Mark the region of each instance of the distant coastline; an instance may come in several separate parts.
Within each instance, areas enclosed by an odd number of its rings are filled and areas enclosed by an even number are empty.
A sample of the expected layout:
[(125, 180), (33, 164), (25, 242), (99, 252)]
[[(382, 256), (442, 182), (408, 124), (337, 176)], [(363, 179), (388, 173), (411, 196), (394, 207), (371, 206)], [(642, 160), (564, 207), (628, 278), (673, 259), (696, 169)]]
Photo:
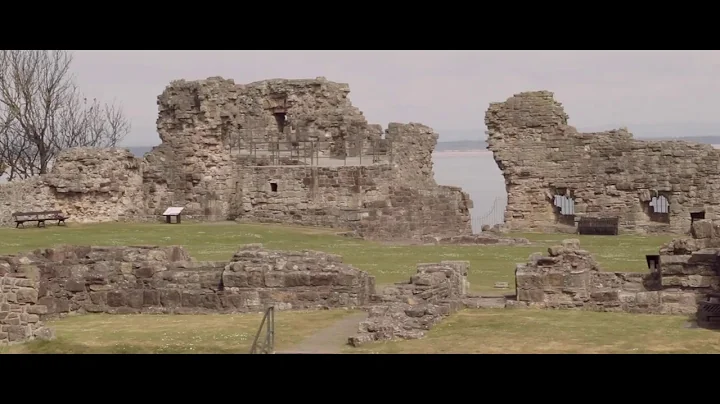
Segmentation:
[(432, 155), (440, 157), (465, 156), (480, 156), (492, 154), (491, 151), (479, 149), (473, 150), (448, 150), (434, 151)]
[[(487, 143), (483, 141), (478, 141), (467, 140), (463, 141), (439, 141), (432, 155), (440, 157), (484, 155), (493, 154), (487, 148)], [(686, 137), (684, 138), (670, 138), (650, 139), (646, 138), (637, 140), (682, 140), (700, 143), (710, 144), (715, 148), (720, 149), (720, 137)], [(124, 146), (129, 148), (134, 155), (141, 157), (148, 152), (150, 152), (153, 146)]]

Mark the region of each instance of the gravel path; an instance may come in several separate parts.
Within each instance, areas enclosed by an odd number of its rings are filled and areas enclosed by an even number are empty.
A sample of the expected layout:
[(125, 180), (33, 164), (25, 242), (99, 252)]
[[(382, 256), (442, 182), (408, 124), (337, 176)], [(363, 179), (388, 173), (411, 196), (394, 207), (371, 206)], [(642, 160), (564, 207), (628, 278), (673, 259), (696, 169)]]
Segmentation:
[(307, 354), (310, 353), (341, 353), (341, 351), (346, 344), (349, 337), (357, 333), (358, 328), (358, 324), (367, 318), (367, 313), (364, 312), (350, 315), (319, 331), (294, 346), (282, 351), (277, 351), (278, 354), (291, 353)]

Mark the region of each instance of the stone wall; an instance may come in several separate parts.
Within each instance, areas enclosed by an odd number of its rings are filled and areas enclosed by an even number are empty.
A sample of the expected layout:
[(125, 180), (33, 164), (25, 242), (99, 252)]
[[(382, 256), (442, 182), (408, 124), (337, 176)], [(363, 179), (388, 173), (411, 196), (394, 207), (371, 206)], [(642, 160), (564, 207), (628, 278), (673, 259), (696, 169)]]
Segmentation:
[(0, 273), (0, 345), (18, 343), (36, 339), (48, 340), (55, 338), (52, 329), (45, 327), (39, 316), (47, 312), (47, 307), (38, 303), (38, 282), (31, 279), (8, 276)]
[(309, 251), (296, 252), (264, 250), (261, 245), (245, 245), (227, 262), (194, 262), (181, 247), (94, 247), (86, 246), (39, 250), (28, 254), (0, 257), (0, 267), (12, 276), (38, 280), (37, 303), (46, 308), (46, 317), (71, 313), (174, 313), (239, 312), (259, 311), (272, 304), (281, 309), (352, 307), (366, 305), (374, 291), (374, 278), (362, 271), (342, 263), (342, 257), (324, 253)]
[(23, 181), (15, 181), (0, 185), (0, 225), (13, 224), (11, 214), (15, 212), (54, 210), (61, 210), (77, 222), (99, 222), (123, 220), (136, 220), (144, 216), (142, 185), (142, 177), (139, 161), (126, 149), (114, 149), (74, 148), (60, 153), (50, 173)]
[(274, 167), (247, 167), (240, 171), (239, 184), (239, 192), (235, 193), (237, 211), (232, 213), (233, 217), (247, 220), (267, 222), (280, 222), (300, 224), (342, 226), (345, 222), (361, 219), (357, 213), (365, 204), (383, 200), (387, 194), (387, 184), (391, 176), (391, 169), (387, 166), (351, 167), (305, 167), (278, 166)]
[(588, 251), (580, 249), (578, 240), (565, 240), (562, 245), (549, 248), (549, 256), (532, 255), (528, 263), (518, 265), (516, 269), (516, 300), (532, 306), (550, 308), (579, 308), (602, 311), (618, 311), (665, 314), (694, 314), (697, 309), (697, 304), (708, 292), (720, 290), (720, 279), (718, 275), (720, 267), (720, 238), (707, 238), (698, 239), (676, 239), (660, 248), (658, 269), (647, 273), (625, 272), (603, 272)]
[(348, 344), (358, 346), (370, 342), (381, 340), (406, 339), (422, 338), (428, 330), (451, 314), (464, 307), (463, 300), (466, 296), (469, 285), (467, 278), (470, 263), (466, 261), (444, 261), (439, 263), (426, 263), (417, 265), (417, 273), (406, 283), (399, 283), (383, 289), (382, 293), (372, 297), (373, 304), (369, 309), (369, 318), (360, 324), (357, 335), (349, 337)]
[[(158, 129), (163, 143), (146, 156), (144, 168), (146, 198), (149, 213), (158, 214), (171, 204), (186, 207), (185, 213), (212, 219), (238, 219), (248, 221), (319, 225), (356, 229), (374, 237), (389, 237), (387, 223), (403, 222), (392, 228), (394, 237), (414, 238), (436, 232), (447, 234), (471, 234), (469, 210), (472, 206), (469, 196), (458, 189), (437, 187), (432, 169), (432, 155), (438, 136), (431, 128), (417, 123), (389, 125), (383, 140), (390, 144), (392, 157), (373, 164), (330, 166), (307, 165), (305, 160), (270, 165), (240, 154), (251, 142), (300, 141), (313, 140), (324, 157), (358, 155), (357, 143), (382, 140), (383, 133), (379, 126), (369, 124), (348, 98), (349, 86), (320, 78), (315, 80), (269, 80), (241, 86), (219, 77), (195, 82), (174, 81), (157, 100), (160, 106)], [(419, 202), (415, 199), (420, 197), (429, 211), (413, 217), (406, 212), (419, 211)], [(377, 206), (382, 206), (389, 221), (372, 219), (378, 212)]]
[[(704, 211), (709, 219), (716, 217), (720, 203), (715, 196), (720, 188), (720, 167), (715, 163), (720, 157), (720, 151), (711, 146), (679, 141), (636, 141), (626, 129), (597, 133), (580, 133), (573, 127), (568, 125), (568, 117), (560, 103), (555, 100), (552, 92), (540, 91), (516, 94), (504, 102), (492, 103), (487, 111), (485, 119), (488, 130), (488, 146), (505, 178), (508, 200), (505, 216), (506, 225), (513, 230), (536, 230), (547, 231), (572, 229), (574, 217), (560, 214), (560, 208), (555, 206), (555, 196), (568, 196), (574, 199), (574, 216), (619, 216), (621, 231), (686, 233), (690, 228), (690, 213)], [(669, 213), (656, 212), (651, 202), (660, 196), (669, 200)]]
[(267, 149), (270, 141), (317, 140), (319, 149), (327, 151), (331, 155), (344, 153), (345, 138), (360, 139), (379, 138), (383, 132), (375, 125), (368, 125), (360, 110), (353, 106), (348, 98), (349, 88), (347, 84), (330, 82), (322, 78), (311, 80), (268, 80), (243, 85), (218, 77), (202, 80), (189, 82), (182, 80), (172, 82), (158, 98), (159, 111), (158, 132), (163, 144), (152, 151), (146, 160), (145, 180), (155, 208), (159, 210), (171, 203), (185, 206), (189, 214), (224, 217), (230, 209), (230, 195), (234, 190), (234, 174), (243, 164), (237, 153), (252, 142), (259, 142), (257, 147)]
[[(469, 210), (472, 206), (469, 196), (458, 188), (438, 186), (434, 180), (432, 155), (438, 136), (430, 127), (416, 123), (391, 123), (385, 133), (379, 125), (369, 124), (360, 110), (350, 103), (348, 85), (319, 78), (314, 80), (269, 80), (243, 85), (216, 77), (205, 80), (172, 82), (158, 98), (159, 111), (157, 126), (162, 143), (141, 159), (134, 159), (127, 150), (111, 149), (104, 150), (74, 149), (62, 153), (49, 175), (27, 181), (0, 185), (0, 224), (10, 223), (10, 212), (21, 208), (36, 210), (59, 209), (71, 214), (70, 221), (145, 220), (158, 217), (169, 206), (181, 206), (185, 216), (207, 220), (234, 220), (318, 225), (348, 228), (369, 237), (416, 238), (428, 235), (445, 236), (471, 234)], [(281, 149), (291, 142), (310, 141), (324, 159), (307, 165), (306, 159), (265, 162), (270, 142), (286, 142)], [(328, 158), (362, 156), (367, 146), (380, 142), (385, 147), (375, 150), (384, 156), (376, 161), (370, 155), (354, 160)], [(262, 149), (260, 157), (252, 157), (248, 151), (252, 141)]]

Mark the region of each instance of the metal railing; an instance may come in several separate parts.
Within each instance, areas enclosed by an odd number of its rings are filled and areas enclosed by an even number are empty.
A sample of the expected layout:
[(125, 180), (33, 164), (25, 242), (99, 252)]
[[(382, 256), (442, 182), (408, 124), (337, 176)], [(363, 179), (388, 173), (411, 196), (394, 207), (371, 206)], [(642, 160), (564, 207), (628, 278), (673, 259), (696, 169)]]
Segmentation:
[[(250, 351), (250, 354), (274, 354), (275, 352), (274, 346), (275, 340), (275, 310), (274, 306), (270, 306), (266, 310), (259, 328)], [(265, 325), (266, 331), (264, 341), (259, 344), (260, 336), (262, 332)]]
[(376, 140), (350, 141), (339, 144), (332, 142), (310, 141), (265, 141), (261, 142), (249, 141), (244, 141), (231, 148), (231, 155), (238, 159), (241, 164), (250, 166), (271, 165), (345, 166), (358, 166), (391, 163), (393, 159), (391, 142), (384, 139)]
[(471, 215), (471, 224), (473, 233), (477, 234), (481, 233), (481, 230), (484, 225), (489, 225), (491, 226), (504, 223), (505, 209), (507, 205), (507, 199), (504, 197), (496, 197), (493, 202), (490, 208), (486, 213), (479, 215)]

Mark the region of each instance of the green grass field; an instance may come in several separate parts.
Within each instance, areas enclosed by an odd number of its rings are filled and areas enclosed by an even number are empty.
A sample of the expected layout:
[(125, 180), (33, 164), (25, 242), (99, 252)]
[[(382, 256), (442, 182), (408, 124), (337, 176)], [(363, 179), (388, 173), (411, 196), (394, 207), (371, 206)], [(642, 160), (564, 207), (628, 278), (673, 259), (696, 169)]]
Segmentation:
[(720, 331), (689, 327), (688, 317), (682, 316), (654, 315), (561, 310), (522, 309), (515, 310), (500, 309), (464, 310), (446, 319), (435, 327), (422, 339), (405, 341), (377, 342), (355, 348), (347, 347), (344, 352), (351, 353), (569, 353), (720, 353)]
[[(342, 255), (345, 261), (376, 276), (378, 285), (408, 280), (418, 263), (446, 260), (466, 260), (471, 262), (469, 277), (473, 291), (488, 293), (512, 293), (512, 290), (493, 290), (494, 283), (502, 280), (512, 285), (516, 263), (524, 263), (533, 252), (542, 252), (566, 238), (579, 238), (582, 246), (593, 254), (605, 271), (646, 271), (645, 254), (656, 254), (662, 244), (671, 240), (673, 236), (583, 236), (535, 234), (513, 234), (532, 240), (532, 246), (403, 246), (352, 239), (335, 235), (333, 230), (267, 225), (223, 223), (144, 224), (102, 224), (20, 229), (0, 228), (0, 255), (65, 244), (84, 245), (183, 245), (196, 260), (228, 260), (242, 243), (263, 243), (267, 248), (290, 250), (313, 249)], [(686, 317), (566, 311), (518, 310), (465, 310), (445, 320), (421, 340), (377, 343), (358, 348), (347, 348), (346, 352), (367, 353), (446, 353), (643, 352), (719, 352), (720, 332), (686, 328)], [(132, 315), (128, 316), (94, 315), (69, 317), (49, 322), (56, 331), (57, 340), (0, 348), (0, 352), (19, 353), (142, 353), (184, 352), (244, 353), (248, 351), (261, 318), (260, 314), (236, 315)], [(347, 310), (309, 312), (280, 312), (277, 316), (278, 349), (284, 349), (347, 315)]]
[[(55, 354), (100, 353), (219, 353), (248, 354), (262, 319), (263, 313), (234, 314), (214, 314), (202, 315), (121, 315), (95, 314), (65, 317), (48, 323), (55, 329), (57, 339), (49, 342), (37, 341), (1, 348), (0, 352), (11, 353), (51, 353)], [(346, 310), (324, 310), (318, 311), (276, 312), (276, 350), (286, 349), (312, 334), (316, 330), (327, 326), (353, 312)]]

